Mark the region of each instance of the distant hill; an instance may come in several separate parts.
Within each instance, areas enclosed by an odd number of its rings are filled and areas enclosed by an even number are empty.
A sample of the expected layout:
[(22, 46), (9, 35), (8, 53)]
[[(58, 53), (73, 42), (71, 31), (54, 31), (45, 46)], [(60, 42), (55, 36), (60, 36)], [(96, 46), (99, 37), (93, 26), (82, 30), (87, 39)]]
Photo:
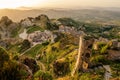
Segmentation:
[(0, 12), (0, 17), (4, 16), (8, 16), (10, 18), (14, 21), (20, 21), (20, 20), (25, 18), (28, 17), (33, 17), (37, 16), (41, 14), (45, 14), (49, 16), (51, 18), (57, 18), (66, 17), (70, 17), (77, 20), (82, 21), (87, 21), (85, 22), (94, 21), (102, 21), (100, 22), (104, 21), (102, 22), (107, 21), (107, 22), (110, 21), (108, 22), (113, 21), (120, 21), (120, 9), (118, 8), (94, 8), (90, 9), (70, 9), (72, 10), (68, 9), (37, 9), (25, 10), (7, 9), (1, 9)]

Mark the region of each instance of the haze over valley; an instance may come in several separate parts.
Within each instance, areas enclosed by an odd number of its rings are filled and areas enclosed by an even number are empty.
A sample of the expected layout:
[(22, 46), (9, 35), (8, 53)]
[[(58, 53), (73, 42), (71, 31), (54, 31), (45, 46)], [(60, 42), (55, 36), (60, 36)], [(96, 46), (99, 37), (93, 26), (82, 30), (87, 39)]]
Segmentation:
[(90, 8), (74, 9), (67, 9), (61, 8), (45, 9), (47, 8), (40, 9), (22, 8), (22, 11), (20, 7), (20, 9), (1, 9), (0, 12), (0, 19), (3, 16), (7, 16), (11, 19), (16, 22), (21, 22), (19, 21), (28, 17), (33, 17), (37, 16), (41, 14), (45, 14), (49, 16), (52, 19), (64, 18), (64, 17), (68, 18), (72, 18), (79, 21), (86, 22), (90, 22), (105, 23), (115, 24), (119, 24), (120, 18), (120, 8), (101, 8), (98, 7), (94, 8)]

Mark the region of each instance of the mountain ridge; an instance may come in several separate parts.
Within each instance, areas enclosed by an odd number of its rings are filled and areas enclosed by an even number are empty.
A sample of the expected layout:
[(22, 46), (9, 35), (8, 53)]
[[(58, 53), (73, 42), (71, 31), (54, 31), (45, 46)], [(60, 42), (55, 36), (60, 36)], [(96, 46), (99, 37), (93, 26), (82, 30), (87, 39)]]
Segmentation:
[[(63, 10), (59, 9), (35, 9), (25, 10), (9, 9), (4, 9), (0, 10), (0, 17), (5, 16), (6, 16), (10, 17), (13, 21), (15, 21), (19, 22), (20, 20), (29, 16), (30, 17), (34, 17), (40, 14), (45, 14), (49, 16), (51, 18), (57, 18), (66, 17), (70, 17), (77, 20), (81, 21), (85, 21), (90, 20), (88, 21), (92, 20), (97, 22), (98, 21), (104, 21), (109, 22), (113, 20), (120, 21), (120, 15), (119, 15), (120, 13), (116, 7), (115, 9), (113, 8), (112, 10), (108, 8), (109, 9), (105, 8), (95, 8), (91, 9), (75, 9), (77, 10), (71, 9), (61, 9)], [(109, 17), (106, 17), (107, 16)]]

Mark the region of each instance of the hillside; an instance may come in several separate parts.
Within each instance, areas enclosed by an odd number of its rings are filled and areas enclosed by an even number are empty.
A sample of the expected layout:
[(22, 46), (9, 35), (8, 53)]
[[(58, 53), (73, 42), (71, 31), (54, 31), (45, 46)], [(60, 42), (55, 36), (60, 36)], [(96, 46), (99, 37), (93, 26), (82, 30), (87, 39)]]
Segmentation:
[[(105, 21), (116, 19), (114, 20), (119, 20), (119, 12), (110, 12), (109, 10), (107, 14), (107, 12), (101, 13), (96, 12), (96, 10), (85, 10), (67, 11), (61, 10), (63, 11), (52, 10), (44, 11), (49, 15), (42, 14), (40, 14), (39, 10), (19, 11), (13, 10), (9, 10), (9, 15), (11, 15), (17, 16), (14, 14), (18, 14), (21, 16), (17, 18), (21, 20), (19, 22), (15, 22), (11, 19), (8, 17), (12, 18), (12, 16), (11, 17), (3, 16), (0, 21), (0, 37), (1, 35), (0, 44), (0, 80), (105, 80), (103, 79), (108, 80), (106, 79), (113, 80), (120, 80), (120, 62), (119, 64), (120, 58), (120, 26), (117, 24), (111, 24), (97, 23), (93, 22), (89, 23), (84, 20), (87, 20), (92, 19), (94, 21), (92, 17), (93, 16), (103, 17)], [(85, 14), (91, 17), (87, 18), (87, 16), (83, 17), (80, 17), (80, 20), (76, 18), (77, 14), (81, 14), (80, 16)], [(5, 14), (3, 15), (7, 15), (7, 12), (4, 12), (8, 10), (2, 10)], [(102, 14), (106, 13), (107, 17)], [(25, 16), (36, 16), (34, 17), (28, 17)], [(20, 19), (20, 18), (25, 17), (27, 18)], [(93, 12), (98, 14), (93, 14)], [(65, 13), (70, 13), (69, 15)], [(51, 15), (49, 19), (49, 17), (50, 13)], [(24, 17), (23, 15), (23, 11), (24, 13)], [(73, 16), (72, 18), (69, 16)]]

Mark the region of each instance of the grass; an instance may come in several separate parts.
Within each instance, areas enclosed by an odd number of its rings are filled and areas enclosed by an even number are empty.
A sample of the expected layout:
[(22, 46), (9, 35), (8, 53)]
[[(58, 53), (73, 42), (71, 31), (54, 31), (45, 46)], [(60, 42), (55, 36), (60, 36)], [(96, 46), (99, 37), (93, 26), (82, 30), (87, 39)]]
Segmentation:
[(79, 80), (93, 80), (90, 78), (90, 74), (89, 73), (85, 73), (81, 75)]
[(91, 62), (96, 64), (98, 63), (102, 63), (106, 60), (105, 59), (104, 55), (101, 55), (97, 54), (93, 56), (90, 58), (90, 60)]
[(110, 66), (111, 66), (112, 73), (112, 77), (115, 78), (120, 78), (120, 65), (119, 61), (113, 61), (115, 62), (111, 62)]
[(32, 26), (28, 28), (27, 31), (28, 34), (32, 33), (36, 31), (44, 31), (41, 27), (37, 26)]
[(41, 44), (39, 44), (35, 46), (25, 53), (25, 55), (27, 55), (31, 57), (35, 57), (37, 53), (38, 54), (40, 51), (40, 49), (44, 46)]
[(36, 78), (33, 80), (42, 80), (40, 79), (45, 80), (53, 80), (52, 75), (50, 73), (39, 70), (40, 71), (38, 71), (34, 74), (34, 78)]
[(20, 29), (21, 31), (21, 27), (17, 27), (16, 29), (12, 30), (11, 35), (12, 38), (14, 38), (18, 36), (19, 34)]
[(72, 55), (76, 54), (76, 51), (74, 51), (76, 47), (77, 46), (71, 45), (63, 45), (67, 47), (67, 48), (62, 49), (60, 46), (61, 43), (59, 42), (55, 42), (57, 43), (47, 44), (48, 45), (39, 44), (34, 47), (30, 50), (25, 53), (25, 55), (26, 55), (33, 58), (38, 54), (40, 55), (40, 60), (43, 64), (44, 62), (44, 66), (45, 65), (47, 70), (49, 71), (51, 69), (50, 66), (55, 60), (65, 58), (67, 59), (69, 56), (69, 59), (67, 60), (71, 60), (68, 62), (72, 62), (71, 61), (74, 62), (74, 57)]

